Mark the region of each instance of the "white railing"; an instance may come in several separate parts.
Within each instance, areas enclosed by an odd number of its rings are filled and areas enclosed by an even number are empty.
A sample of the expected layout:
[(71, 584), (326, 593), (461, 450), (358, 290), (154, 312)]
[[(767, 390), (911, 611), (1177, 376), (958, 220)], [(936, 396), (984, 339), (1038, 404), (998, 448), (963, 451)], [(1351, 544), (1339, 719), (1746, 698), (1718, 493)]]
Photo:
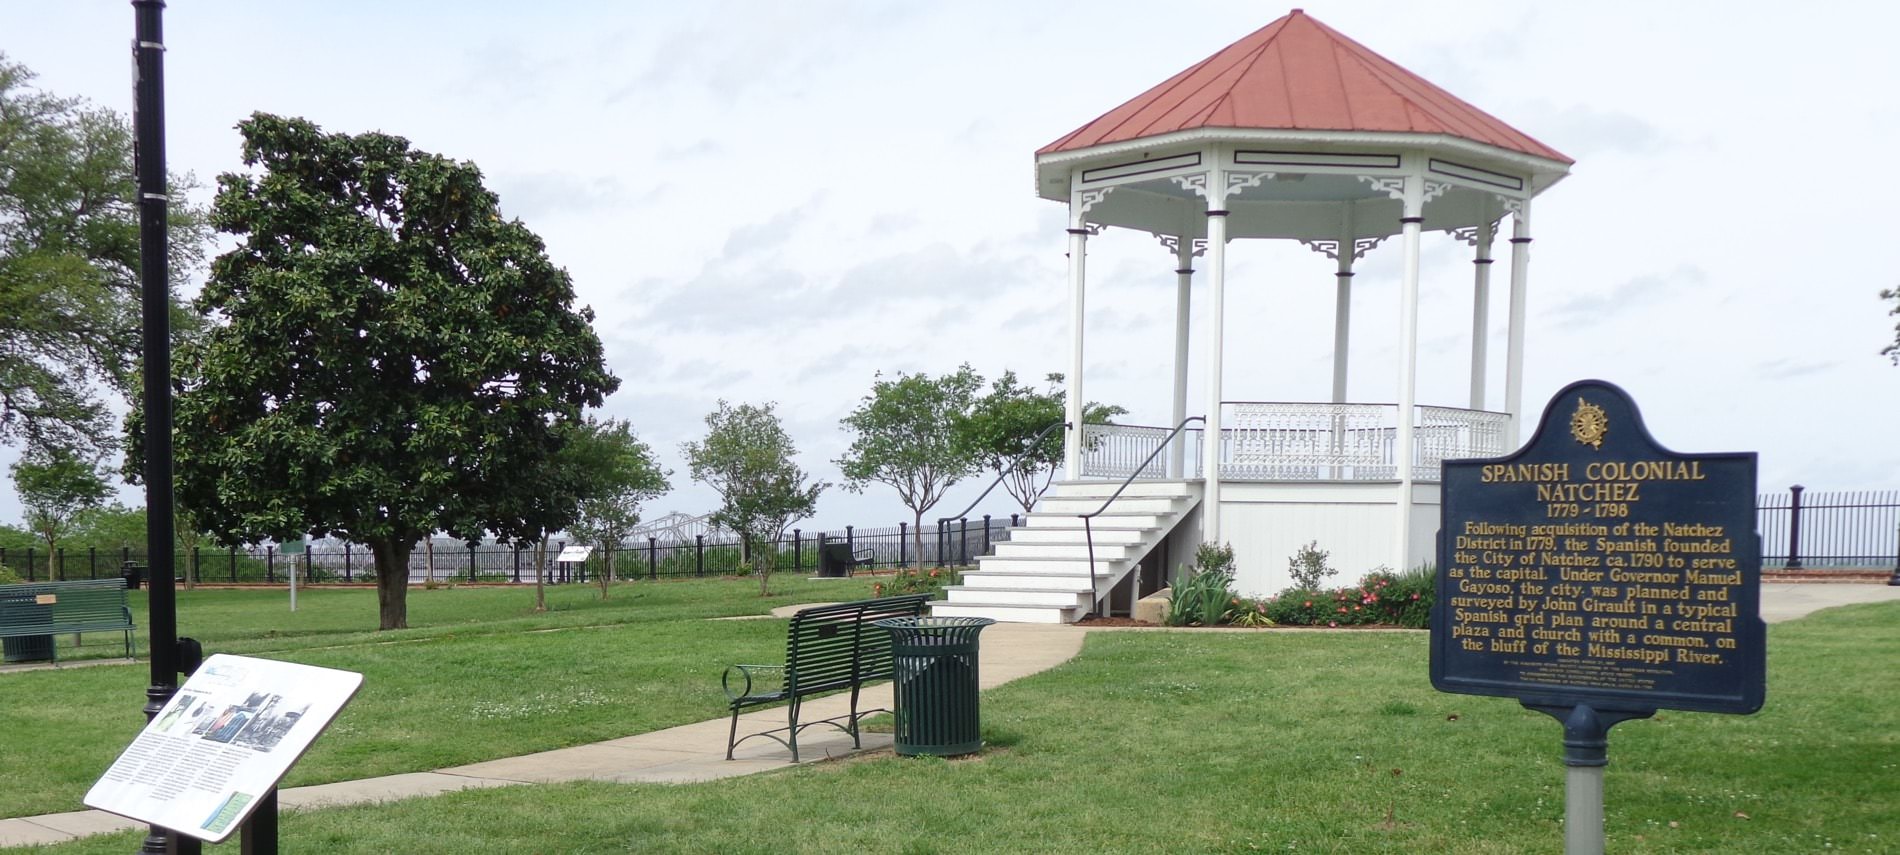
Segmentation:
[[(1224, 406), (1220, 459), (1223, 479), (1241, 481), (1397, 481), (1396, 459), (1398, 407), (1389, 404), (1228, 402)], [(1421, 405), (1415, 409), (1413, 471), (1416, 482), (1438, 482), (1442, 460), (1503, 455), (1508, 414)], [(1087, 425), (1084, 434), (1083, 478), (1125, 478), (1170, 433), (1166, 428), (1122, 425)], [(1190, 431), (1175, 440), (1184, 445), (1185, 474), (1168, 472), (1169, 453), (1161, 454), (1138, 475), (1142, 478), (1201, 477), (1201, 431)]]

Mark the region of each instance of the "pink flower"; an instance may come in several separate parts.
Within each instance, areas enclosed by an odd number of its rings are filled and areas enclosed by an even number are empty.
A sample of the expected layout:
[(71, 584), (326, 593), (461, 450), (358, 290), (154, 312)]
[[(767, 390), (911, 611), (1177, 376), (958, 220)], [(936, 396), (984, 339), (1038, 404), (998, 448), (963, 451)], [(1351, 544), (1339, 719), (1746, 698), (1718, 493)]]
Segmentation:
[(1347, 612), (1347, 610), (1343, 605), (1336, 610), (1340, 613), (1343, 614)]
[(1419, 599), (1419, 594), (1415, 592), (1411, 595), (1411, 599), (1415, 601)]
[(1336, 621), (1328, 621), (1328, 628), (1337, 628), (1338, 625)]
[(1308, 608), (1312, 608), (1312, 603), (1311, 599), (1304, 602), (1303, 607)]

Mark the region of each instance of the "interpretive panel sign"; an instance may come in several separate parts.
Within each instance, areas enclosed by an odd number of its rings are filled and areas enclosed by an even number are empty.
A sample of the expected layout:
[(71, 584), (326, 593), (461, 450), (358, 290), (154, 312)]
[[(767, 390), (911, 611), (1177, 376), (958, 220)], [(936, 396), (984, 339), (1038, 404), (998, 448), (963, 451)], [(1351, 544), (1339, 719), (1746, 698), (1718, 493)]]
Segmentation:
[(1432, 618), (1431, 679), (1440, 691), (1520, 698), (1527, 706), (1636, 710), (1673, 709), (1746, 714), (1759, 710), (1764, 698), (1765, 630), (1759, 618), (1760, 557), (1755, 525), (1756, 454), (1677, 454), (1652, 439), (1628, 395), (1612, 384), (1591, 380), (1566, 386), (1548, 405), (1535, 435), (1519, 452), (1500, 459), (1444, 461), (1436, 602)]
[(279, 661), (216, 654), (205, 661), (83, 798), (88, 806), (213, 842), (221, 841), (235, 831), (362, 685), (361, 674)]
[(556, 560), (561, 563), (586, 561), (590, 556), (593, 549), (592, 545), (569, 545), (563, 547)]

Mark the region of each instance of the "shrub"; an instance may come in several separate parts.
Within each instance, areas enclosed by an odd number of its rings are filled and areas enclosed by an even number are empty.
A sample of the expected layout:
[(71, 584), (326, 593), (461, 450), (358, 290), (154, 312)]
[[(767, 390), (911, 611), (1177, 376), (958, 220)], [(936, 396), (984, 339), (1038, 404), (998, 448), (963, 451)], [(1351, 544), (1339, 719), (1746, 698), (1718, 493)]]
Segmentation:
[(1434, 594), (1435, 572), (1429, 564), (1400, 574), (1381, 567), (1369, 572), (1357, 585), (1326, 590), (1311, 588), (1288, 588), (1266, 602), (1265, 616), (1279, 624), (1317, 626), (1390, 625), (1411, 628), (1427, 627)]
[(1215, 625), (1223, 622), (1237, 601), (1232, 590), (1234, 575), (1234, 554), (1231, 545), (1202, 544), (1196, 551), (1196, 569), (1182, 568), (1182, 576), (1170, 589), (1167, 624), (1177, 626), (1196, 624)]
[(960, 584), (961, 574), (953, 568), (938, 567), (920, 571), (910, 567), (900, 568), (891, 578), (873, 584), (873, 595), (881, 597), (923, 593), (930, 593), (934, 599), (943, 599), (943, 588)]
[(1328, 565), (1329, 552), (1319, 549), (1316, 541), (1312, 541), (1299, 549), (1289, 561), (1289, 572), (1294, 588), (1301, 590), (1319, 590), (1327, 579), (1335, 575), (1337, 571)]
[(16, 584), (23, 581), (20, 576), (8, 567), (4, 565), (0, 565), (0, 584)]

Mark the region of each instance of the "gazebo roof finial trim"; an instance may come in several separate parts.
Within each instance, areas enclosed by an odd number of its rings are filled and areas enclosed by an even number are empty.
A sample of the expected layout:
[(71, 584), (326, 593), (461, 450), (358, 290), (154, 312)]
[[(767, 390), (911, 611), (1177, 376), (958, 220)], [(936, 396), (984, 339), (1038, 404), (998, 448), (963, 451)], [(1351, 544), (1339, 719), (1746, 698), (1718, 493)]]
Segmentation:
[(1040, 156), (1204, 128), (1370, 132), (1447, 135), (1568, 165), (1575, 161), (1400, 66), (1297, 9), (1232, 44), (1037, 151)]

